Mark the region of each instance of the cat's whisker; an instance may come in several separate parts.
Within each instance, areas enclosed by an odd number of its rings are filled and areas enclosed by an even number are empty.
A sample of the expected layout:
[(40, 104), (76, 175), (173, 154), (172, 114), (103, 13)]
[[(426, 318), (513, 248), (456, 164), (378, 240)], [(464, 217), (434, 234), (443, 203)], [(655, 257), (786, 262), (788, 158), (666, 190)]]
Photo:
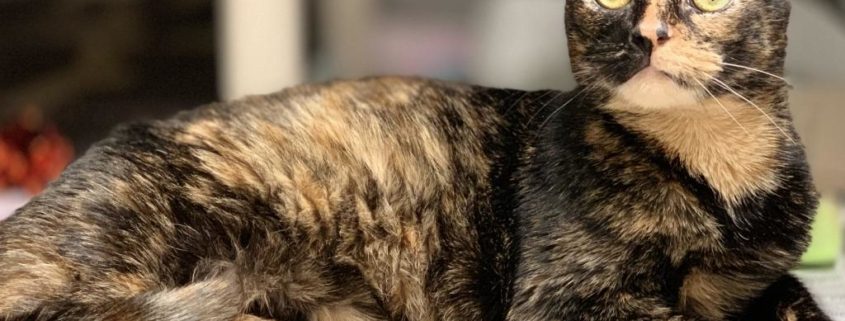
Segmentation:
[[(533, 122), (533, 120), (555, 100), (564, 94), (564, 92), (557, 92), (559, 93), (544, 103), (532, 116), (528, 121), (526, 124), (529, 125)], [(547, 95), (552, 92), (548, 92), (550, 93), (547, 93), (540, 97), (544, 97)]]
[(793, 144), (798, 144), (791, 136), (787, 134), (785, 130), (780, 126), (777, 123), (773, 118), (754, 102), (742, 95), (738, 92), (722, 81), (714, 77), (710, 78), (719, 85), (727, 90), (758, 110), (761, 114), (765, 116), (771, 124), (777, 128), (785, 138), (789, 139)]
[(561, 106), (551, 113), (538, 128), (538, 130), (544, 128), (547, 123), (552, 119), (552, 117), (562, 110), (571, 103), (584, 92), (585, 92), (587, 88), (583, 88)]
[[(526, 100), (526, 97), (532, 93), (531, 91), (525, 91), (523, 94), (506, 109), (505, 114), (509, 114), (514, 108), (522, 102)], [(531, 103), (536, 102), (552, 93), (554, 91), (549, 91), (530, 101)], [(550, 103), (552, 101), (558, 97), (553, 97), (553, 98), (549, 100), (546, 104)]]
[(697, 79), (692, 79), (703, 89), (712, 97), (723, 110), (746, 134), (750, 136), (750, 133), (738, 120), (718, 98), (702, 83)]
[[(530, 91), (526, 91), (523, 93), (506, 109), (505, 114), (509, 114), (512, 109), (514, 108), (525, 99), (525, 97), (529, 95)], [(512, 98), (517, 95), (512, 95), (508, 97), (508, 99)]]
[(777, 79), (782, 81), (788, 85), (788, 86), (792, 87), (792, 85), (788, 80), (781, 76), (776, 75), (774, 74), (760, 69), (747, 66), (736, 64), (724, 62), (723, 61), (722, 65), (725, 66), (743, 69), (760, 73)]

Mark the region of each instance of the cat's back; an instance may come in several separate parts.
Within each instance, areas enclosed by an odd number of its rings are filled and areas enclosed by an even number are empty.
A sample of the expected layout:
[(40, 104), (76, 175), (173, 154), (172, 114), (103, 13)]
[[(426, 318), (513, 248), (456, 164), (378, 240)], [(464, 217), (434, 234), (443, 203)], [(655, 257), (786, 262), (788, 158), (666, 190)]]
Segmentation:
[(332, 194), (349, 194), (349, 189), (372, 189), (383, 199), (395, 200), (397, 204), (420, 201), (467, 184), (480, 184), (489, 170), (490, 161), (485, 149), (503, 125), (495, 102), (483, 88), (412, 78), (369, 78), (355, 81), (339, 81), (318, 85), (296, 87), (266, 96), (257, 96), (226, 104), (213, 105), (179, 116), (163, 127), (173, 129), (170, 140), (191, 149), (198, 170), (205, 172), (222, 185), (264, 192), (271, 190), (286, 190), (286, 194), (315, 193), (326, 195), (300, 195), (306, 198), (333, 198)]
[[(292, 165), (290, 160), (307, 161), (327, 160), (336, 165), (368, 167), (378, 179), (385, 179), (385, 171), (396, 170), (427, 169), (432, 172), (445, 174), (449, 162), (457, 161), (462, 148), (455, 148), (456, 144), (478, 144), (482, 137), (499, 125), (495, 106), (484, 99), (475, 87), (410, 78), (370, 78), (356, 81), (338, 81), (325, 84), (292, 88), (272, 95), (252, 97), (232, 103), (208, 107), (180, 117), (181, 132), (175, 139), (188, 145), (220, 141), (219, 148), (231, 147), (232, 155), (247, 151), (257, 153), (243, 158), (277, 159), (289, 164), (272, 167), (287, 168)], [(423, 174), (407, 172), (410, 179)], [(472, 159), (459, 159), (471, 163)], [(261, 144), (268, 148), (260, 150)]]
[[(96, 302), (101, 295), (131, 296), (151, 288), (179, 286), (197, 278), (220, 262), (234, 263), (254, 277), (255, 291), (284, 297), (264, 287), (280, 286), (279, 275), (298, 275), (298, 285), (308, 288), (338, 282), (351, 292), (369, 286), (385, 296), (391, 311), (431, 316), (425, 284), (433, 259), (451, 257), (456, 250), (479, 253), (475, 222), (489, 212), (491, 168), (504, 143), (499, 140), (507, 122), (501, 115), (500, 98), (513, 92), (411, 78), (371, 78), (297, 87), (272, 94), (201, 107), (167, 120), (124, 125), (78, 160), (49, 189), (0, 226), (0, 271), (22, 271), (27, 275), (0, 282), (11, 293), (30, 302), (7, 300), (7, 306), (36, 306), (72, 284), (90, 293), (73, 300)], [(451, 276), (442, 276), (443, 287), (474, 286), (451, 280)], [(482, 260), (464, 270), (492, 269)], [(330, 295), (317, 287), (310, 296)], [(449, 249), (443, 249), (444, 235), (449, 235)], [(355, 267), (355, 274), (333, 264)], [(330, 262), (324, 261), (325, 253), (333, 253)], [(440, 271), (457, 274), (457, 268)], [(25, 290), (37, 285), (42, 291)], [(267, 271), (268, 265), (282, 270)], [(396, 266), (404, 272), (396, 276)]]
[[(415, 78), (382, 77), (294, 87), (272, 94), (204, 106), (162, 121), (136, 123), (121, 126), (72, 165), (52, 187), (21, 211), (54, 217), (58, 206), (62, 215), (82, 215), (81, 207), (100, 206), (95, 212), (114, 212), (114, 207), (127, 207), (127, 215), (193, 212), (218, 212), (225, 215), (255, 212), (248, 203), (261, 202), (267, 211), (300, 223), (302, 212), (313, 211), (313, 224), (328, 224), (343, 207), (352, 207), (361, 213), (361, 206), (410, 213), (421, 207), (439, 207), (446, 197), (454, 204), (486, 182), (491, 163), (488, 145), (495, 141), (504, 123), (490, 89)], [(57, 206), (63, 199), (71, 203)], [(51, 210), (26, 210), (43, 207)]]

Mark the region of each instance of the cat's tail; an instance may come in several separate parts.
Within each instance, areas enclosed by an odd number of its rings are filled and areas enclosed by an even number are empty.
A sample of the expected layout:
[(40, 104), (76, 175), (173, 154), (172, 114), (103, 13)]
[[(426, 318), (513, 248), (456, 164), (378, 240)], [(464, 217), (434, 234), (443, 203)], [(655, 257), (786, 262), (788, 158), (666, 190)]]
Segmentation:
[(221, 321), (255, 321), (260, 319), (242, 314), (247, 298), (243, 289), (243, 282), (235, 272), (227, 272), (216, 276), (181, 287), (148, 292), (124, 299), (113, 300), (96, 306), (82, 306), (77, 303), (68, 303), (49, 304), (28, 315), (4, 318), (0, 315), (0, 321), (46, 320), (67, 321)]

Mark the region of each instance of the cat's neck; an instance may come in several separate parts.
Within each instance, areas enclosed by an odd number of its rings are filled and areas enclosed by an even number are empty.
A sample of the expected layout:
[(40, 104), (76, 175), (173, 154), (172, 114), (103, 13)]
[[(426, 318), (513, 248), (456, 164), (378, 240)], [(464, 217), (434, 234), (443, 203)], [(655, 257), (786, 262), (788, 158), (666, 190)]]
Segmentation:
[(771, 104), (758, 105), (759, 109), (739, 99), (724, 97), (717, 100), (704, 101), (699, 105), (679, 108), (652, 110), (624, 108), (624, 105), (610, 104), (608, 108), (615, 114), (618, 121), (631, 130), (640, 133), (660, 146), (665, 153), (680, 160), (693, 175), (702, 176), (728, 203), (735, 203), (750, 195), (768, 192), (777, 187), (777, 155), (779, 147), (792, 139), (784, 136), (792, 131), (789, 124), (771, 113)]

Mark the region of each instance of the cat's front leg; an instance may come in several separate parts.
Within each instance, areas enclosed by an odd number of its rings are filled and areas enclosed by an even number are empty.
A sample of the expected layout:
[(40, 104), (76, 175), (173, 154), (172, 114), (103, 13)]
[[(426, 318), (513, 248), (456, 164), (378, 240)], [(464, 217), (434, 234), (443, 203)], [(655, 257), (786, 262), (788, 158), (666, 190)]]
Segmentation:
[[(723, 265), (693, 268), (685, 277), (680, 293), (679, 308), (686, 313), (699, 315), (709, 320), (758, 321), (830, 321), (829, 317), (820, 309), (809, 292), (800, 281), (785, 272), (791, 260), (779, 262), (775, 260), (749, 260), (754, 254), (745, 252), (745, 260), (731, 259), (732, 265), (728, 266)], [(760, 265), (756, 262), (768, 262), (764, 265)], [(781, 251), (774, 252), (786, 253)]]
[(667, 299), (639, 294), (632, 294), (620, 289), (595, 289), (596, 291), (578, 293), (578, 291), (557, 291), (557, 293), (549, 293), (533, 295), (529, 297), (516, 297), (513, 307), (508, 315), (508, 321), (621, 321), (703, 321), (706, 320), (692, 315), (686, 315), (670, 305)]
[(751, 302), (741, 316), (734, 321), (742, 321), (749, 320), (758, 321), (828, 321), (832, 320), (826, 314), (816, 303), (809, 291), (805, 288), (801, 282), (792, 275), (787, 274), (771, 285), (755, 299)]

